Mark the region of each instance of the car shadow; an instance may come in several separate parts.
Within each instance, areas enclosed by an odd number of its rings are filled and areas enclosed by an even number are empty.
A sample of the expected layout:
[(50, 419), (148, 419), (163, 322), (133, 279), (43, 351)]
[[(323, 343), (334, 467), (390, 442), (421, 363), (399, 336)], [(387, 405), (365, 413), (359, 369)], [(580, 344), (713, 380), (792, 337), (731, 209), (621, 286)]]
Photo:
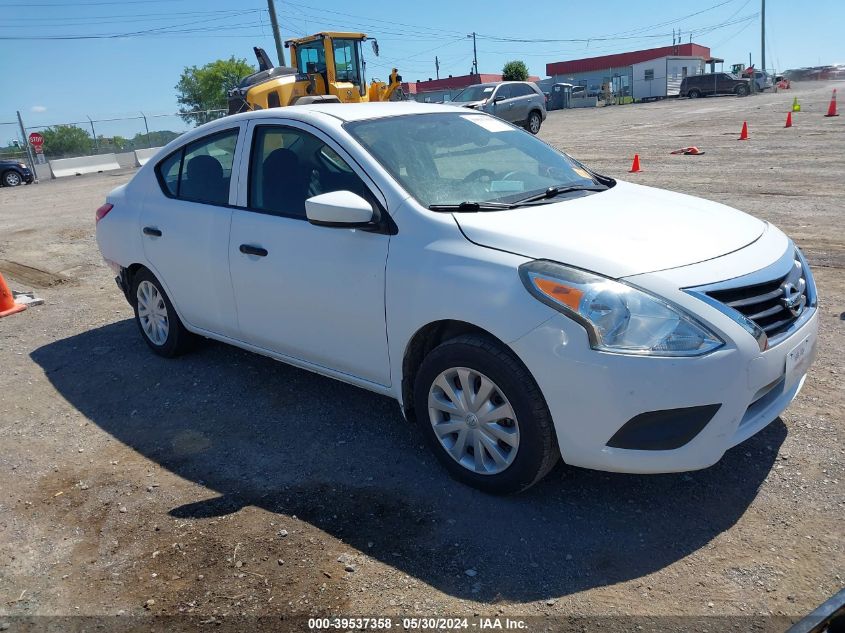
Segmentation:
[(223, 516), (250, 505), (302, 519), (367, 554), (453, 596), (483, 601), (525, 601), (554, 598), (647, 575), (688, 556), (731, 527), (747, 509), (770, 470), (787, 430), (780, 420), (730, 452), (714, 467), (697, 473), (650, 476), (619, 475), (558, 466), (543, 482), (522, 494), (505, 498), (486, 495), (452, 481), (424, 447), (421, 434), (402, 419), (395, 401), (228, 346), (208, 341), (191, 354), (175, 360), (159, 359), (148, 350), (129, 319), (50, 343), (30, 354), (60, 394), (88, 418), (123, 443), (181, 477), (197, 482), (217, 494), (170, 510), (171, 516), (195, 518)]

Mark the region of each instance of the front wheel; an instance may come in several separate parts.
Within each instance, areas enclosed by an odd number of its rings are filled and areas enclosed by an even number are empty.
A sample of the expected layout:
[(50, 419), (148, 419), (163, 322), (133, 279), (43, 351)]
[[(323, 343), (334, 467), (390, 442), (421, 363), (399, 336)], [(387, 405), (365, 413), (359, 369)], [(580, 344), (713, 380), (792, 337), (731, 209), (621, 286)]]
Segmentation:
[(530, 132), (535, 135), (540, 131), (542, 120), (540, 113), (534, 110), (529, 116), (526, 125), (526, 129)]
[(743, 85), (740, 85), (735, 88), (735, 94), (740, 97), (748, 95), (749, 91), (747, 87)]
[(416, 377), (414, 392), (416, 415), (429, 445), (441, 463), (455, 479), (486, 492), (497, 494), (514, 493), (528, 488), (548, 473), (558, 460), (559, 452), (550, 413), (539, 388), (526, 368), (511, 352), (493, 340), (478, 335), (465, 335), (442, 343), (426, 356)]
[(20, 174), (13, 170), (9, 170), (4, 173), (2, 177), (3, 184), (6, 186), (12, 187), (20, 185), (22, 181)]
[(149, 270), (142, 269), (134, 276), (131, 296), (137, 325), (146, 343), (158, 355), (170, 358), (180, 355), (189, 349), (193, 335), (185, 329), (174, 308), (159, 282)]
[(691, 99), (695, 99), (701, 97), (701, 93), (699, 90), (693, 89), (688, 92), (688, 97)]

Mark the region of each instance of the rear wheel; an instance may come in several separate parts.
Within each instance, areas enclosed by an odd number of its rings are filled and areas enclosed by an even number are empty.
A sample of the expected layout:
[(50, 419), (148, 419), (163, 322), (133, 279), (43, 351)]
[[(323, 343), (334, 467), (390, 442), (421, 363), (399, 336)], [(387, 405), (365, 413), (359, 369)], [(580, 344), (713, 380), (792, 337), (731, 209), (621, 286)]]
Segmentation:
[(414, 392), (416, 414), (428, 443), (443, 466), (459, 481), (489, 493), (506, 494), (524, 490), (540, 480), (557, 462), (559, 453), (550, 414), (539, 388), (528, 371), (511, 352), (493, 340), (477, 335), (466, 335), (442, 343), (426, 356), (416, 377)]
[(2, 176), (2, 181), (5, 186), (13, 187), (22, 184), (22, 179), (19, 173), (13, 170), (7, 170)]
[(526, 129), (530, 132), (535, 135), (540, 131), (542, 120), (540, 113), (537, 111), (532, 111), (527, 120), (526, 125)]
[(747, 86), (743, 85), (737, 85), (734, 91), (737, 96), (744, 96), (748, 95), (749, 91)]
[(693, 89), (689, 91), (687, 96), (691, 99), (695, 99), (701, 97), (701, 92), (697, 89)]
[(175, 357), (187, 351), (192, 343), (193, 335), (185, 329), (172, 304), (155, 276), (148, 269), (142, 269), (134, 275), (131, 294), (136, 323), (146, 343), (157, 354), (164, 357)]

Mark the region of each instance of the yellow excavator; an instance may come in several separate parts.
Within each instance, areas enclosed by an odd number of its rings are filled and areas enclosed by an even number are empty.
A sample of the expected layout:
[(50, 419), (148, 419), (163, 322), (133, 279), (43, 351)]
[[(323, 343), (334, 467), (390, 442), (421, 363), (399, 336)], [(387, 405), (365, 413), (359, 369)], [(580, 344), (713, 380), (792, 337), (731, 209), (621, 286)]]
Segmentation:
[(352, 103), (394, 101), (406, 99), (401, 87), (402, 78), (394, 67), (387, 83), (375, 79), (367, 86), (365, 75), (365, 62), (363, 56), (363, 43), (370, 40), (374, 54), (378, 55), (378, 42), (362, 33), (344, 32), (321, 32), (306, 37), (285, 41), (285, 47), (289, 49), (292, 66), (274, 66), (266, 52), (260, 47), (253, 48), (259, 64), (259, 71), (243, 79), (238, 86), (228, 92), (229, 114), (253, 110), (318, 102)]

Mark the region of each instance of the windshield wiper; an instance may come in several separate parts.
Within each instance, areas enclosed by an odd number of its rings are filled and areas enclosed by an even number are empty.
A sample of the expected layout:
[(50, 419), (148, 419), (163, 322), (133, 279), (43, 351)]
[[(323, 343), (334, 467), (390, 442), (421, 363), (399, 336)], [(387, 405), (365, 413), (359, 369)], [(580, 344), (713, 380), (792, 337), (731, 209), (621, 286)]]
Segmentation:
[(514, 205), (510, 203), (487, 202), (467, 201), (456, 204), (437, 204), (429, 205), (429, 210), (438, 211), (452, 212), (456, 211), (461, 212), (471, 212), (489, 210), (496, 210), (511, 209)]
[(541, 193), (529, 196), (509, 204), (513, 207), (555, 197), (566, 193), (578, 191), (604, 191), (610, 188), (604, 185), (573, 185), (569, 186), (554, 186), (550, 187)]

